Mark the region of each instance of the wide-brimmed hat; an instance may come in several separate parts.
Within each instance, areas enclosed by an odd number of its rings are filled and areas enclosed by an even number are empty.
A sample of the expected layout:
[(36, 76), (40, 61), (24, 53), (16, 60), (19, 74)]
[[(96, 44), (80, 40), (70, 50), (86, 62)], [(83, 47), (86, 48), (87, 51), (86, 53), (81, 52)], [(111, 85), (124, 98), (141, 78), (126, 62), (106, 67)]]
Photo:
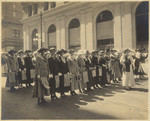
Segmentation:
[(75, 50), (74, 49), (70, 49), (69, 52), (71, 54), (75, 53)]
[(131, 50), (128, 49), (124, 50), (124, 53), (131, 52), (129, 51)]
[(58, 51), (57, 54), (60, 54), (65, 53), (63, 54), (67, 53), (67, 51), (63, 49), (62, 49)]
[(23, 52), (24, 51), (20, 50), (16, 53), (18, 54), (23, 53)]
[(25, 53), (31, 53), (33, 51), (29, 50), (26, 50)]
[(14, 53), (15, 53), (17, 52), (13, 49), (9, 51), (8, 50), (8, 54), (10, 54), (10, 55)]
[(77, 55), (81, 55), (86, 54), (87, 51), (82, 49), (80, 49), (79, 51), (78, 49)]
[(95, 50), (94, 51), (93, 49), (92, 54), (96, 54), (100, 51)]
[(56, 48), (52, 47), (48, 50), (52, 51), (56, 51)]
[(41, 53), (48, 50), (49, 49), (47, 49), (43, 47), (39, 49), (38, 52)]
[(113, 53), (117, 52), (117, 50), (113, 49), (109, 51)]

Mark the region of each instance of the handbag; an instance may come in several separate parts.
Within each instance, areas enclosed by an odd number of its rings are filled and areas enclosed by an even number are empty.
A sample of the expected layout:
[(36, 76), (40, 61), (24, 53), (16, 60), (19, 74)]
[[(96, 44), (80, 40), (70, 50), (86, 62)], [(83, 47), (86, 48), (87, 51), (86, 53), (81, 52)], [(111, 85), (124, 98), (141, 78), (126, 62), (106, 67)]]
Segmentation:
[(102, 67), (99, 67), (99, 76), (102, 76)]
[(31, 79), (35, 78), (35, 70), (33, 69), (30, 70)]
[(26, 73), (26, 71), (24, 70), (21, 71), (22, 79), (23, 80), (27, 80)]
[(88, 73), (89, 72), (85, 71), (83, 73), (83, 82), (85, 83), (89, 82)]
[(57, 89), (59, 87), (60, 79), (59, 81), (59, 76), (57, 75), (55, 75), (55, 79), (56, 87)]
[(92, 69), (92, 77), (96, 77), (96, 69)]
[(64, 74), (64, 84), (65, 88), (66, 86), (70, 86), (70, 75), (66, 74)]

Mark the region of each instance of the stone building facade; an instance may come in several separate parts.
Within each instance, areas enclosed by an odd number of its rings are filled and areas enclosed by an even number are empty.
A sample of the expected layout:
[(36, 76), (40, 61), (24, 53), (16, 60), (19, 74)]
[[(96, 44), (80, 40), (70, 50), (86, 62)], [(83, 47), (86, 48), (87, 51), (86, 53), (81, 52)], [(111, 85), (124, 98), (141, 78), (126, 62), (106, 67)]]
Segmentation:
[[(44, 3), (22, 3), (23, 8), (24, 12), (23, 21), (24, 50), (30, 49), (34, 51), (42, 45), (47, 48), (51, 47), (55, 47), (59, 50), (60, 49), (68, 49), (72, 47), (80, 47), (83, 49), (93, 50), (100, 49), (112, 48), (119, 49), (124, 49), (129, 48), (134, 49), (143, 47), (147, 48), (148, 38), (148, 2), (55, 2), (42, 2)], [(144, 32), (141, 31), (141, 27), (143, 28)], [(136, 18), (140, 16), (140, 19)]]
[(23, 33), (22, 28), (23, 26), (21, 21), (23, 17), (23, 12), (22, 7), (20, 3), (12, 2), (3, 2), (2, 5), (2, 51), (8, 51), (12, 49), (18, 50), (23, 49)]

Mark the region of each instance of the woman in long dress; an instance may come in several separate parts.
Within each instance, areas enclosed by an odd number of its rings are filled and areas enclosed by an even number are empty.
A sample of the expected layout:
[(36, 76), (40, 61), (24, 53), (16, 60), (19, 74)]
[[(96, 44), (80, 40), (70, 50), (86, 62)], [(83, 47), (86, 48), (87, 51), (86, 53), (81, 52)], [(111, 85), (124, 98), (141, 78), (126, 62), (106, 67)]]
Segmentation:
[(70, 56), (68, 58), (68, 64), (69, 70), (71, 77), (71, 95), (74, 96), (72, 95), (77, 95), (75, 91), (75, 90), (79, 89), (78, 84), (79, 76), (80, 78), (79, 67), (77, 61), (75, 57), (75, 53), (74, 55), (75, 51), (76, 50), (71, 49), (70, 51), (69, 49)]
[[(79, 91), (82, 93), (83, 90), (84, 92), (86, 87), (87, 89), (87, 82), (84, 82), (84, 79), (87, 78), (83, 76), (85, 76), (84, 73), (87, 72), (87, 71), (84, 58), (86, 57), (84, 57), (86, 52), (85, 50), (79, 50), (77, 54), (78, 54), (77, 62), (78, 62), (80, 74), (81, 74), (81, 78), (79, 82)], [(89, 81), (87, 80), (89, 79), (85, 80), (85, 81)]]
[(44, 103), (46, 102), (44, 98), (45, 95), (48, 96), (50, 95), (50, 89), (48, 81), (49, 76), (50, 78), (50, 73), (49, 71), (47, 58), (45, 56), (45, 52), (46, 50), (47, 49), (43, 48), (38, 51), (40, 53), (37, 57), (36, 60), (35, 64), (36, 62), (35, 71), (36, 75), (35, 80), (35, 84), (34, 89), (33, 98), (37, 98), (38, 100), (37, 99), (37, 104)]
[(130, 54), (130, 50), (126, 49), (124, 52), (124, 53), (121, 58), (120, 61), (123, 66), (123, 70), (122, 81), (122, 86), (125, 87), (126, 90), (128, 90), (135, 85), (134, 77), (133, 72), (133, 59), (131, 55)]
[(17, 89), (15, 87), (17, 83), (16, 79), (16, 75), (18, 71), (18, 67), (14, 54), (15, 56), (15, 51), (14, 50), (10, 50), (8, 53), (9, 55), (7, 60), (8, 72), (6, 84), (6, 87), (10, 87), (10, 91), (13, 91)]

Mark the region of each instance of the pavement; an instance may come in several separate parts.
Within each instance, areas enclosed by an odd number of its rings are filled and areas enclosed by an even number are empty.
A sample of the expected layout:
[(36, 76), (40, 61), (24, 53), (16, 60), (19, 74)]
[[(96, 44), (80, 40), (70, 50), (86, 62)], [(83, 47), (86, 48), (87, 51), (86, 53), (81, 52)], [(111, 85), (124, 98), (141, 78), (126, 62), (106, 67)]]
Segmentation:
[[(86, 93), (80, 94), (77, 90), (78, 94), (77, 96), (72, 96), (71, 97), (69, 93), (67, 93), (67, 97), (63, 98), (61, 98), (53, 102), (50, 99), (50, 97), (45, 97), (45, 98), (47, 102), (46, 104), (38, 105), (36, 103), (36, 99), (32, 97), (33, 91), (33, 87), (19, 89), (14, 92), (10, 92), (9, 89), (4, 87), (6, 78), (2, 78), (2, 115), (2, 119), (117, 119), (144, 120), (148, 119), (148, 80), (137, 80), (136, 84), (132, 90), (128, 91), (125, 90), (121, 85), (121, 83), (114, 84), (110, 87), (103, 88), (94, 90)], [(56, 95), (60, 96), (59, 94)]]

